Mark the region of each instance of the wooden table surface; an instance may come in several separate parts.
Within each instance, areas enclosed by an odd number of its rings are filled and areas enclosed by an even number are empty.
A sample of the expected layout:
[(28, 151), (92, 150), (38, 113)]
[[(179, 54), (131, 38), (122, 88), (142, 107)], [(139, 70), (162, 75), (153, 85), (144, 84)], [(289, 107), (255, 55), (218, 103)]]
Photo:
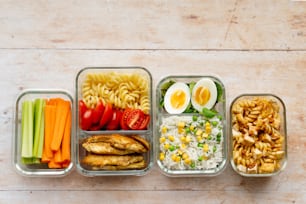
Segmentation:
[[(174, 203), (306, 203), (306, 126), (306, 2), (285, 0), (220, 0), (214, 1), (192, 0), (98, 0), (94, 1), (76, 0), (35, 0), (0, 0), (0, 64), (1, 68), (0, 83), (1, 90), (0, 99), (0, 147), (0, 203)], [(221, 175), (214, 177), (188, 178), (169, 178), (161, 174), (156, 164), (144, 177), (85, 177), (74, 171), (64, 178), (29, 178), (18, 175), (12, 167), (11, 144), (13, 133), (13, 116), (15, 100), (20, 91), (27, 88), (62, 88), (74, 93), (76, 72), (86, 66), (145, 66), (152, 74), (154, 87), (164, 75), (185, 74), (215, 75), (221, 78), (227, 88), (227, 107), (236, 96), (243, 93), (269, 92), (280, 96), (285, 103), (287, 111), (288, 151), (288, 165), (283, 172), (273, 178), (245, 178), (236, 174), (229, 165)]]

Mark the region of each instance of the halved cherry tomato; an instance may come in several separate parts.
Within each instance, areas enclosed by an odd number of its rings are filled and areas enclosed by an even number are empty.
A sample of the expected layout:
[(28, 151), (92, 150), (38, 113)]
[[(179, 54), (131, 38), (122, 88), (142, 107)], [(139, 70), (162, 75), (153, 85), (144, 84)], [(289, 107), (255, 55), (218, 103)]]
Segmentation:
[(127, 121), (126, 121), (129, 128), (133, 130), (138, 130), (143, 121), (145, 117), (144, 112), (139, 109), (133, 109), (129, 114), (127, 118)]
[(88, 109), (84, 101), (82, 100), (80, 100), (79, 103), (79, 115), (80, 117), (84, 115), (85, 111)]
[(125, 109), (122, 115), (120, 122), (121, 129), (125, 130), (129, 130), (130, 129), (128, 125), (127, 124), (127, 119), (129, 115), (132, 110), (133, 109)]
[(104, 111), (104, 106), (102, 101), (100, 100), (99, 100), (96, 105), (95, 109), (93, 109), (93, 123), (95, 124), (99, 123), (100, 120)]
[(100, 120), (99, 126), (101, 127), (99, 128), (104, 128), (104, 127), (112, 118), (113, 112), (112, 108), (112, 104), (108, 103), (107, 103), (104, 110), (102, 117)]
[(89, 130), (92, 124), (93, 114), (93, 113), (92, 109), (87, 109), (81, 117), (80, 120), (80, 124), (82, 129), (85, 130)]
[(149, 125), (150, 117), (149, 115), (145, 115), (145, 118), (144, 119), (138, 128), (139, 130), (143, 130), (147, 129), (148, 123)]
[(121, 117), (121, 113), (122, 115), (121, 111), (117, 110), (114, 110), (116, 111), (113, 111), (112, 119), (107, 123), (106, 128), (108, 130), (118, 130), (119, 128)]

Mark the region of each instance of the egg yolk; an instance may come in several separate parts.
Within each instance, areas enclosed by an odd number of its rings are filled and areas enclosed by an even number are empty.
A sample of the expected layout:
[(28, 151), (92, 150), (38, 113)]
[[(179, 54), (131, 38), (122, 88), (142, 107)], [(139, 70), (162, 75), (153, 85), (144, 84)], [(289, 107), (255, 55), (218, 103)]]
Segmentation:
[(195, 94), (194, 99), (198, 104), (202, 106), (206, 104), (210, 98), (210, 92), (208, 88), (204, 87), (200, 87), (196, 90)]
[(186, 100), (186, 95), (184, 91), (180, 90), (176, 90), (171, 96), (170, 103), (171, 101), (171, 106), (176, 109), (177, 109), (181, 108), (184, 104)]

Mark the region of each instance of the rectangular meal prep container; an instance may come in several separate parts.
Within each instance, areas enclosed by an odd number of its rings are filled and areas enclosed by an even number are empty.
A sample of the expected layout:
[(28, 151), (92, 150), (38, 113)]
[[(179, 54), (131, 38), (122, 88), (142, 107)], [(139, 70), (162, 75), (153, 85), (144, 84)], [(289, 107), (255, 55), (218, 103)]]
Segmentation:
[[(147, 69), (140, 67), (87, 67), (79, 71), (76, 77), (76, 94), (75, 98), (77, 102), (84, 99), (87, 94), (82, 88), (86, 82), (88, 75), (90, 75), (96, 79), (93, 80), (98, 80), (98, 83), (103, 82), (103, 79), (99, 78), (99, 75), (104, 74), (136, 74), (142, 77), (147, 81), (148, 85), (147, 96), (149, 101), (148, 109), (147, 111), (151, 118), (147, 130), (83, 130), (80, 126), (80, 118), (78, 117), (80, 113), (79, 105), (76, 106), (76, 118), (75, 122), (76, 132), (76, 138), (75, 142), (76, 152), (76, 163), (77, 171), (81, 174), (85, 176), (118, 176), (129, 175), (140, 176), (144, 175), (149, 172), (152, 167), (154, 162), (153, 153), (153, 119), (152, 96), (152, 77), (150, 73)], [(88, 138), (95, 135), (110, 135), (113, 134), (117, 134), (130, 137), (133, 135), (138, 135), (148, 141), (150, 146), (148, 152), (142, 154), (144, 158), (146, 164), (145, 168), (139, 169), (117, 170), (106, 170), (89, 168), (88, 166), (83, 164), (82, 161), (87, 154), (89, 153), (82, 147), (82, 143)], [(108, 83), (117, 83), (116, 81), (112, 81)], [(101, 97), (102, 94), (100, 93), (99, 97)], [(91, 88), (94, 88), (90, 84)]]
[[(229, 126), (230, 130), (229, 139), (229, 155), (232, 168), (240, 175), (246, 177), (268, 177), (276, 175), (283, 171), (287, 164), (287, 141), (286, 118), (286, 108), (282, 99), (275, 95), (266, 93), (249, 93), (238, 96), (232, 101), (229, 112), (230, 116)], [(275, 110), (276, 114), (272, 115), (279, 115), (279, 119), (276, 119), (279, 124), (279, 128), (277, 128), (278, 124), (274, 123), (275, 119), (271, 118), (264, 121), (269, 121), (266, 126), (258, 122), (260, 117), (262, 121), (265, 119), (260, 116), (262, 109), (260, 113), (252, 112), (258, 105), (252, 109), (252, 105), (245, 102), (246, 100), (251, 101), (258, 99), (258, 98), (270, 101), (276, 109)], [(237, 124), (244, 124), (245, 120), (250, 120), (248, 126), (249, 126), (248, 132), (244, 132), (241, 136), (239, 130), (237, 133)], [(256, 118), (255, 122), (251, 122), (253, 119), (248, 114), (259, 114)], [(272, 172), (265, 170), (268, 166), (276, 169)], [(250, 126), (256, 126), (258, 123), (258, 130), (254, 131)], [(243, 118), (238, 120), (237, 114), (241, 113)], [(255, 138), (255, 144), (254, 142), (249, 136)], [(239, 136), (245, 137), (239, 141)], [(255, 163), (250, 160), (250, 158), (255, 159)], [(243, 154), (249, 156), (240, 156)], [(261, 167), (265, 164), (265, 168)], [(250, 119), (246, 119), (247, 116)], [(279, 159), (277, 155), (280, 155)], [(267, 165), (264, 163), (270, 163)], [(249, 160), (249, 162), (245, 161)]]
[[(65, 90), (53, 89), (28, 89), (21, 92), (16, 101), (14, 115), (14, 128), (12, 150), (12, 160), (13, 166), (17, 173), (23, 176), (34, 177), (60, 177), (65, 176), (73, 170), (74, 164), (74, 129), (73, 125), (74, 117), (73, 99), (69, 93)], [(22, 140), (21, 135), (21, 115), (22, 103), (26, 100), (33, 100), (37, 98), (42, 98), (46, 99), (51, 98), (61, 98), (65, 100), (70, 101), (71, 105), (71, 115), (72, 119), (71, 126), (71, 136), (70, 145), (71, 151), (70, 153), (71, 157), (71, 161), (68, 167), (59, 169), (49, 169), (47, 164), (23, 164), (21, 160), (21, 144)]]
[[(225, 87), (221, 81), (221, 80), (216, 77), (212, 76), (197, 75), (195, 76), (177, 76), (173, 75), (162, 78), (158, 84), (156, 90), (156, 120), (154, 141), (155, 145), (155, 155), (158, 166), (161, 172), (165, 175), (171, 177), (190, 177), (211, 176), (215, 176), (220, 174), (225, 168), (227, 164), (227, 155), (228, 151), (227, 146), (227, 136), (226, 113), (226, 98)], [(214, 109), (218, 110), (218, 115), (222, 118), (220, 119), (222, 138), (221, 143), (217, 143), (222, 147), (220, 160), (215, 167), (207, 167), (200, 169), (187, 169), (183, 170), (177, 169), (173, 169), (166, 167), (160, 159), (160, 155), (161, 151), (160, 146), (160, 140), (161, 136), (163, 119), (168, 117), (175, 116), (189, 116), (191, 117), (195, 115), (199, 116), (202, 114), (196, 113), (192, 113), (170, 114), (163, 108), (161, 104), (162, 94), (162, 90), (163, 84), (170, 81), (181, 82), (185, 83), (196, 82), (203, 78), (211, 80), (215, 83), (218, 83), (221, 90), (222, 90), (222, 94), (219, 102), (214, 105)], [(185, 158), (181, 155), (180, 162)]]

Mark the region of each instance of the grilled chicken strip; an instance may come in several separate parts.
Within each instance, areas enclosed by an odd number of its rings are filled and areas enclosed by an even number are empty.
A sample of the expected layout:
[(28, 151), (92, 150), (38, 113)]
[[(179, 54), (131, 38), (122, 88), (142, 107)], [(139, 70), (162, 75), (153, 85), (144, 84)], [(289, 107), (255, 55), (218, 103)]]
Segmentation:
[[(98, 135), (92, 136), (86, 139), (82, 145), (88, 152), (90, 152), (98, 154), (114, 154), (121, 155), (133, 153), (144, 153), (148, 151), (147, 147), (144, 146), (143, 143), (138, 140), (133, 139), (132, 137), (119, 135), (120, 134), (113, 134), (111, 135)], [(108, 143), (110, 145), (105, 145), (104, 143)]]
[(146, 167), (145, 161), (142, 161), (135, 163), (127, 165), (128, 166), (103, 166), (102, 168), (96, 167), (92, 167), (93, 170), (120, 170), (135, 169), (142, 169)]
[(101, 142), (91, 143), (85, 142), (87, 143), (83, 143), (82, 145), (88, 152), (97, 154), (114, 155), (125, 155), (134, 153), (133, 151), (117, 149), (117, 148), (112, 147), (110, 143)]
[(133, 167), (133, 166), (138, 168), (140, 167), (139, 163), (137, 166), (137, 163), (144, 162), (144, 157), (141, 155), (126, 155), (122, 156), (114, 155), (99, 155), (89, 154), (83, 158), (82, 163), (86, 165), (90, 166), (94, 169), (103, 169), (116, 168), (125, 169), (125, 168), (129, 169)]

